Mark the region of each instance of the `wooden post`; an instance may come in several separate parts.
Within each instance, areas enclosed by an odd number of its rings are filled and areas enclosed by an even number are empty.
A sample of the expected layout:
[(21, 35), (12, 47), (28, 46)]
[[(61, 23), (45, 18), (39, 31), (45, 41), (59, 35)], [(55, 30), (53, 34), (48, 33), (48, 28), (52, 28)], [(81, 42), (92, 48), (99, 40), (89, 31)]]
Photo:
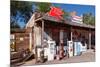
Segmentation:
[(71, 28), (71, 41), (73, 40), (72, 37), (73, 39), (72, 27)]
[(91, 30), (89, 30), (89, 49), (91, 49)]
[(29, 35), (29, 50), (32, 51), (32, 32), (30, 32)]
[(41, 38), (42, 36), (41, 40), (42, 52), (41, 57), (40, 55), (41, 59), (41, 62), (44, 62), (44, 21), (42, 19), (42, 33)]
[(60, 30), (60, 44), (59, 55), (59, 59), (62, 59), (64, 56), (64, 52), (63, 47), (64, 49), (63, 41), (63, 37), (64, 31), (62, 30)]
[(35, 63), (37, 63), (37, 57), (38, 59), (37, 54), (37, 50), (36, 39), (36, 29), (35, 31), (36, 27), (35, 28), (36, 24), (34, 21), (34, 43), (35, 55)]
[(42, 47), (43, 45), (44, 35), (43, 37), (44, 33), (44, 21), (42, 19), (42, 30), (41, 41)]

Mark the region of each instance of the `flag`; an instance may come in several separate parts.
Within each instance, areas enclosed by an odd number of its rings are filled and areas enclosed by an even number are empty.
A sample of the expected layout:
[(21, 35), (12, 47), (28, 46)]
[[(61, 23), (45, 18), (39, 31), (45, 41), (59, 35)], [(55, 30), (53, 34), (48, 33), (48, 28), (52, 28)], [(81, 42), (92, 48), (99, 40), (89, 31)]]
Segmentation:
[(71, 19), (72, 23), (73, 22), (81, 23), (82, 21), (82, 17), (76, 16), (72, 16)]

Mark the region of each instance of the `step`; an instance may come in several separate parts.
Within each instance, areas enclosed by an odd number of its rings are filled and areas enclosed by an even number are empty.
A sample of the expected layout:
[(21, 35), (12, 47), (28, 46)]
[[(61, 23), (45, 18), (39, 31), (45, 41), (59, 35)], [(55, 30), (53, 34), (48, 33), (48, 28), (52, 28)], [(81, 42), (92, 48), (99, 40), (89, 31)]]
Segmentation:
[(17, 63), (23, 60), (23, 58), (16, 58), (18, 59), (14, 59), (9, 62), (13, 63)]

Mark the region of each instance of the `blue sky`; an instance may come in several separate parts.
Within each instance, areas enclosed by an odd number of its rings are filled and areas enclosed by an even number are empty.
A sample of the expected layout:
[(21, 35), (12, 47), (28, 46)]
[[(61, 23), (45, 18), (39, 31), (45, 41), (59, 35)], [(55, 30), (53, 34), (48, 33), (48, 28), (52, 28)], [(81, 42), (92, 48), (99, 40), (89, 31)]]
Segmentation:
[[(76, 4), (61, 4), (61, 3), (52, 3), (53, 6), (57, 6), (60, 7), (62, 9), (68, 12), (76, 11), (77, 12), (77, 14), (79, 16), (83, 15), (84, 13), (92, 13), (95, 16), (95, 6), (92, 5), (79, 5), (79, 4), (76, 5)], [(25, 23), (24, 23), (23, 18), (20, 17), (20, 20), (18, 20), (18, 22), (21, 27), (24, 27), (25, 26)], [(33, 12), (36, 7), (31, 8), (33, 9)], [(33, 5), (34, 5), (34, 4)], [(21, 20), (21, 21), (20, 21)]]
[(59, 7), (64, 10), (69, 12), (76, 11), (78, 16), (83, 15), (81, 14), (86, 13), (91, 12), (95, 17), (95, 6), (91, 5), (82, 5), (76, 4), (78, 5), (74, 4), (58, 4), (56, 3), (52, 5), (56, 6), (55, 5)]

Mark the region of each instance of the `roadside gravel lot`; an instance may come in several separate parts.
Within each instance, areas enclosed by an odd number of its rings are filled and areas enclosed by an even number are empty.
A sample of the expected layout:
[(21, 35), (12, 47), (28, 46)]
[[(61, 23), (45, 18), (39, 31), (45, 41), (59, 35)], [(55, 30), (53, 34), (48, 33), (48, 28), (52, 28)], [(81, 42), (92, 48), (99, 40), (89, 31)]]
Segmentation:
[(33, 59), (29, 61), (25, 62), (26, 63), (20, 66), (25, 66), (38, 65), (43, 65), (47, 64), (45, 65), (50, 64), (56, 64), (69, 63), (75, 63), (88, 62), (95, 62), (95, 52), (86, 52), (84, 53), (83, 54), (79, 56), (75, 56), (68, 58), (66, 57), (61, 60), (48, 61), (44, 63), (39, 63), (35, 64), (35, 59)]

